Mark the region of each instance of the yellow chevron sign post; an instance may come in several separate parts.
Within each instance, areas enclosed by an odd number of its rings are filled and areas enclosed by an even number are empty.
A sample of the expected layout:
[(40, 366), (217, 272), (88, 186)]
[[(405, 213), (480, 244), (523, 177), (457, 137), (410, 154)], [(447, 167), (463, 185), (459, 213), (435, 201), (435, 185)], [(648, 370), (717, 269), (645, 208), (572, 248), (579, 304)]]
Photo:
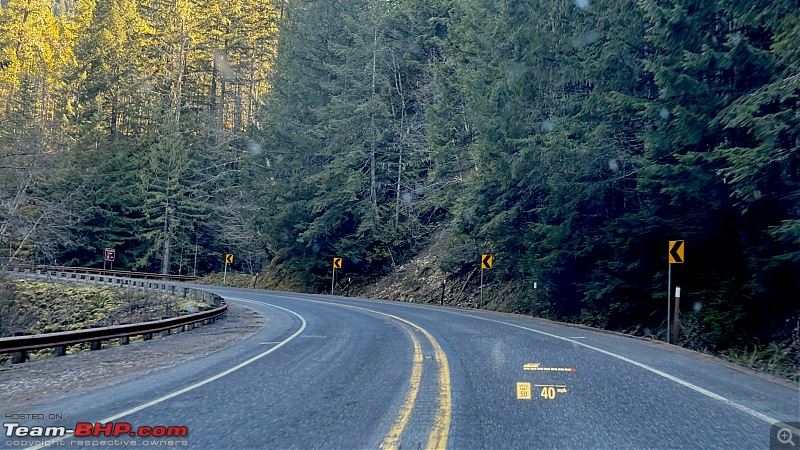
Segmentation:
[(228, 265), (233, 263), (234, 259), (232, 254), (226, 254), (225, 257), (224, 271), (223, 284), (225, 284), (226, 280), (227, 271)]
[(684, 240), (678, 240), (676, 241), (669, 241), (669, 248), (668, 257), (670, 264), (675, 264), (684, 263)]
[(493, 254), (482, 254), (481, 259), (481, 269), (480, 292), (480, 302), (483, 306), (483, 279), (484, 269), (491, 269), (493, 265)]
[[(672, 293), (671, 292), (671, 268), (673, 264), (681, 264), (685, 262), (684, 253), (684, 240), (676, 240), (674, 241), (669, 241), (668, 256), (668, 281), (667, 304), (666, 342), (671, 342), (670, 337), (670, 313), (672, 301), (671, 300)], [(677, 336), (675, 336), (676, 340), (677, 342)]]
[(342, 258), (336, 257), (333, 258), (332, 266), (333, 270), (332, 274), (331, 295), (334, 295), (335, 277), (336, 269), (341, 269), (342, 267)]

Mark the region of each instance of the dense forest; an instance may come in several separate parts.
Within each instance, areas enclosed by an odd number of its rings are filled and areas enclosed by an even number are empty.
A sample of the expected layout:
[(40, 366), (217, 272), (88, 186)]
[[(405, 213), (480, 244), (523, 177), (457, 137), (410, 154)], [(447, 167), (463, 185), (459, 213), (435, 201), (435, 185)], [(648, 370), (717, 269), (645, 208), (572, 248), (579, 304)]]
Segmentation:
[(773, 343), (797, 365), (800, 350), (800, 2), (796, 0), (226, 0), (2, 0), (0, 18), (0, 242), (8, 253), (2, 261), (102, 266), (102, 248), (117, 248), (115, 267), (194, 275), (222, 270), (224, 253), (234, 253), (236, 270), (252, 273), (265, 271), (312, 292), (329, 288), (331, 258), (342, 257), (348, 274), (369, 282), (403, 264), (434, 240), (445, 240), (437, 263), (450, 280), (472, 280), (481, 254), (494, 254), (493, 283), (506, 285), (507, 309), (527, 313), (535, 281), (541, 315), (643, 334), (660, 334), (665, 330), (668, 240), (685, 240), (685, 263), (672, 265), (673, 283), (683, 287), (685, 344), (694, 348), (760, 350)]

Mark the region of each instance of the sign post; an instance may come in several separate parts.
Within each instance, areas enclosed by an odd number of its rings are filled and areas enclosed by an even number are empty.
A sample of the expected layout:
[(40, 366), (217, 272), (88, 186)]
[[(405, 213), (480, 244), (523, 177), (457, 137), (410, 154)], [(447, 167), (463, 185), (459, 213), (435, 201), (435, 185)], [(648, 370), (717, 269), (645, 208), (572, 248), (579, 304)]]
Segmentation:
[(668, 261), (669, 259), (668, 272), (667, 309), (666, 334), (666, 342), (671, 342), (670, 337), (670, 321), (671, 299), (671, 270), (672, 264), (679, 264), (684, 263), (684, 240), (677, 240), (675, 241), (669, 241)]
[(680, 326), (680, 287), (675, 287), (675, 296), (674, 319), (672, 342), (673, 344), (677, 345)]
[(483, 281), (484, 269), (491, 269), (493, 264), (493, 258), (492, 254), (482, 254), (481, 261), (481, 268), (480, 291), (480, 306), (483, 306)]
[(331, 295), (334, 295), (335, 277), (336, 268), (341, 269), (342, 265), (342, 258), (334, 257), (332, 266), (333, 268), (332, 274)]
[(106, 270), (106, 262), (110, 262), (111, 269), (113, 270), (113, 263), (115, 259), (115, 249), (111, 248), (105, 248), (104, 251), (104, 268), (102, 269)]
[(234, 259), (234, 258), (233, 254), (226, 254), (225, 257), (224, 276), (223, 280), (223, 284), (227, 283), (226, 282), (227, 270), (228, 265), (233, 263)]

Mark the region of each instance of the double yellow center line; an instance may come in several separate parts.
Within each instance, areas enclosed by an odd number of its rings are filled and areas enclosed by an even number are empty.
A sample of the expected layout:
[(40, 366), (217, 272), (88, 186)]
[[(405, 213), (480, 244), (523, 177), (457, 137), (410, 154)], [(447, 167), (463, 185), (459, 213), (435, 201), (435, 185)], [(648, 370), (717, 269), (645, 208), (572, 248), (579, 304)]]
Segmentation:
[(414, 408), (421, 384), (423, 367), (423, 357), (420, 342), (413, 330), (419, 331), (430, 342), (438, 368), (438, 388), (433, 423), (424, 449), (442, 449), (446, 448), (452, 413), (450, 374), (447, 357), (440, 345), (428, 331), (415, 323), (394, 315), (365, 308), (338, 303), (320, 301), (303, 298), (303, 300), (344, 307), (384, 316), (401, 323), (401, 325), (411, 338), (414, 348), (412, 371), (409, 381), (409, 388), (393, 425), (380, 446), (384, 450), (395, 450), (399, 448), (401, 436), (407, 425)]
[[(409, 326), (423, 334), (430, 343), (434, 352), (434, 357), (438, 365), (438, 383), (437, 404), (432, 427), (425, 448), (430, 449), (442, 449), (446, 448), (452, 413), (450, 378), (449, 367), (447, 357), (439, 344), (427, 330), (405, 319), (390, 314), (364, 309), (371, 312), (385, 316)], [(404, 327), (411, 337), (414, 347), (414, 354), (412, 372), (409, 383), (409, 389), (402, 407), (394, 424), (389, 433), (380, 446), (384, 450), (394, 450), (399, 448), (400, 438), (412, 411), (419, 389), (421, 380), (423, 359), (420, 344), (414, 333)]]

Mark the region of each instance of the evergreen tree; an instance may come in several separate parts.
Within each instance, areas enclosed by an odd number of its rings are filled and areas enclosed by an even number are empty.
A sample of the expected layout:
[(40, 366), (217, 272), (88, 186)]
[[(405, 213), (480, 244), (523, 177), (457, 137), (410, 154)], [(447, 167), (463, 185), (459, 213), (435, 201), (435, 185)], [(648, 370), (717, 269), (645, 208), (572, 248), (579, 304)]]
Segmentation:
[(53, 260), (56, 256), (56, 246), (66, 232), (64, 226), (68, 216), (60, 199), (48, 190), (48, 178), (59, 172), (62, 153), (67, 144), (60, 121), (66, 94), (63, 81), (64, 73), (73, 61), (69, 32), (65, 20), (54, 15), (46, 1), (8, 1), (0, 11), (0, 181), (0, 244), (9, 251), (5, 264), (18, 258)]

